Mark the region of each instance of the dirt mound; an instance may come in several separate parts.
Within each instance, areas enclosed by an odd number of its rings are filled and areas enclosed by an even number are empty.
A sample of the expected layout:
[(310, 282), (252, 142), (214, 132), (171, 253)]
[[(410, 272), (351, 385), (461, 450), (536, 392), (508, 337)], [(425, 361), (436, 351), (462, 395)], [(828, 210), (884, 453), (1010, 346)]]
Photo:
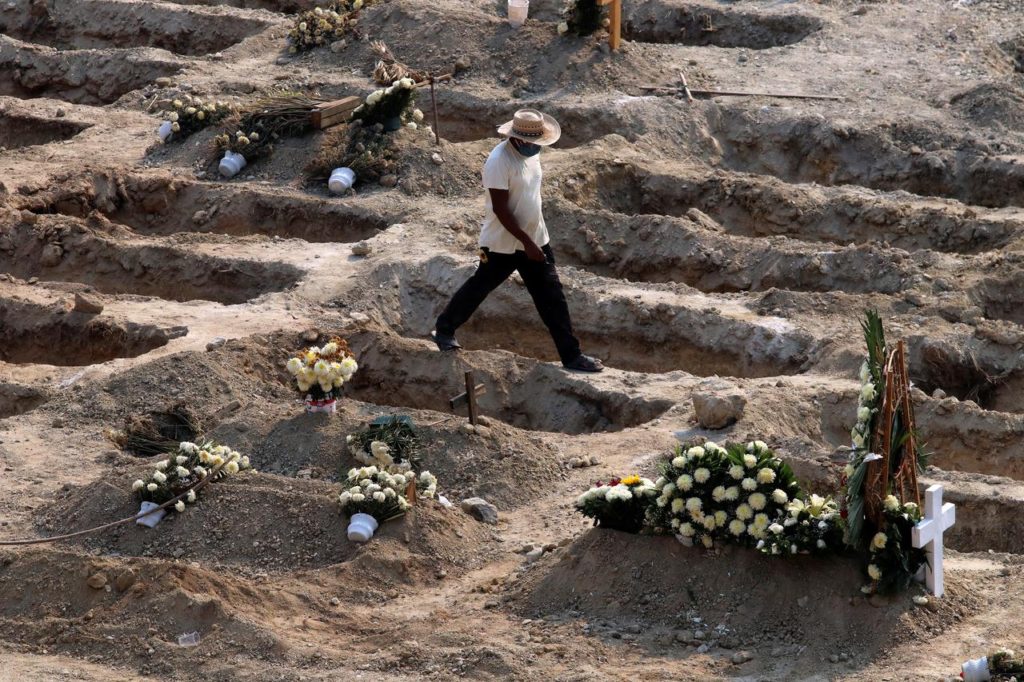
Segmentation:
[(979, 125), (1001, 127), (1017, 131), (1024, 131), (1024, 89), (1017, 87), (1011, 83), (1005, 84), (983, 84), (952, 97), (950, 103), (958, 109), (964, 117)]
[[(675, 634), (676, 643), (757, 651), (774, 650), (771, 675), (775, 679), (808, 673), (833, 651), (856, 651), (855, 660), (869, 660), (897, 643), (930, 637), (928, 629), (960, 618), (977, 604), (968, 587), (958, 584), (947, 584), (947, 596), (930, 609), (915, 609), (908, 593), (892, 599), (865, 599), (858, 589), (864, 582), (856, 559), (800, 556), (784, 559), (766, 557), (753, 550), (728, 547), (712, 552), (684, 547), (672, 538), (642, 536), (593, 529), (531, 571), (511, 598), (514, 610), (531, 618), (565, 616), (586, 619), (597, 634), (627, 631)], [(878, 628), (878, 622), (893, 623), (893, 628)]]
[[(249, 575), (306, 568), (320, 568), (357, 560), (365, 571), (374, 572), (374, 560), (363, 556), (368, 552), (376, 558), (388, 557), (381, 571), (384, 584), (395, 578), (392, 569), (405, 562), (409, 568), (400, 572), (405, 580), (416, 582), (417, 566), (425, 574), (435, 563), (451, 570), (469, 564), (470, 547), (489, 535), (481, 525), (459, 510), (442, 508), (438, 503), (426, 499), (417, 506), (415, 513), (383, 525), (371, 544), (364, 546), (346, 540), (347, 521), (340, 513), (335, 499), (340, 489), (336, 484), (253, 473), (211, 485), (185, 513), (169, 515), (154, 530), (131, 524), (69, 542), (108, 554), (196, 560), (231, 566), (233, 572)], [(70, 490), (41, 516), (48, 533), (61, 534), (90, 528), (137, 513), (139, 507), (130, 494), (131, 477), (119, 477)]]

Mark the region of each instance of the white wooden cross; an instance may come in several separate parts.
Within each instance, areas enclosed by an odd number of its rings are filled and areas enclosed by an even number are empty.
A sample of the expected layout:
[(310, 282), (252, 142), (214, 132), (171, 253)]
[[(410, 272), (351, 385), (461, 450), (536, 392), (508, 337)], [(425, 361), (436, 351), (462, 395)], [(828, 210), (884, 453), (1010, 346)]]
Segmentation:
[(928, 589), (937, 597), (944, 595), (943, 568), (943, 533), (955, 524), (955, 505), (951, 503), (942, 504), (942, 486), (937, 484), (929, 487), (925, 492), (925, 510), (924, 517), (912, 530), (912, 543), (914, 547), (925, 549), (928, 561), (925, 571), (925, 582)]

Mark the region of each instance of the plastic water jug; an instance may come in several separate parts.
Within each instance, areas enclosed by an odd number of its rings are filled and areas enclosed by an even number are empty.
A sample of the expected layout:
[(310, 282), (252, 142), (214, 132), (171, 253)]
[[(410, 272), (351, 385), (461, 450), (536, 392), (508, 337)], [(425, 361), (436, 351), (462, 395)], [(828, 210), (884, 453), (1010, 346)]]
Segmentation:
[(238, 153), (233, 152), (229, 150), (225, 154), (219, 165), (219, 171), (222, 177), (226, 178), (230, 178), (236, 175), (246, 166), (246, 160), (244, 156)]
[(377, 520), (371, 515), (363, 513), (356, 513), (351, 517), (347, 532), (348, 540), (356, 542), (366, 542), (371, 539), (378, 526)]
[(962, 670), (964, 682), (985, 682), (990, 681), (991, 677), (986, 656), (981, 658), (970, 660), (962, 664)]
[(166, 515), (166, 509), (157, 509), (161, 505), (148, 501), (142, 501), (140, 507), (140, 513), (149, 512), (153, 512), (137, 519), (135, 523), (151, 528), (155, 527)]
[(342, 194), (353, 186), (355, 179), (355, 174), (352, 169), (345, 167), (341, 167), (333, 170), (329, 179), (328, 186), (331, 193), (338, 194)]
[(172, 132), (172, 125), (171, 121), (163, 121), (158, 129), (158, 134), (160, 138), (161, 142), (165, 142)]
[(508, 0), (508, 18), (509, 22), (512, 26), (517, 28), (521, 26), (525, 23), (528, 14), (529, 0)]

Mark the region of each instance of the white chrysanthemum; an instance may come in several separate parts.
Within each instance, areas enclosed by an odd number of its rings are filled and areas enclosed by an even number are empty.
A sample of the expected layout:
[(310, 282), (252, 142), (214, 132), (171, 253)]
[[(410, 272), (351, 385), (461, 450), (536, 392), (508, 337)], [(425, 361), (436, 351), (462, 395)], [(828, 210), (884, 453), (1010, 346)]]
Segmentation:
[(685, 522), (680, 525), (679, 530), (680, 534), (685, 537), (693, 537), (695, 533), (694, 527), (690, 522)]
[(187, 462), (189, 458), (187, 458), (189, 457), (184, 455), (180, 455), (175, 457), (175, 460), (178, 465), (183, 464)]
[(863, 386), (861, 393), (861, 397), (865, 402), (869, 402), (874, 400), (877, 395), (875, 387), (873, 383), (868, 383)]
[(412, 89), (415, 85), (415, 81), (411, 78), (407, 77), (399, 80), (397, 84), (402, 88), (407, 89)]
[(887, 511), (898, 511), (900, 508), (900, 503), (898, 499), (893, 495), (888, 495), (884, 501), (884, 506)]
[(313, 371), (318, 378), (326, 376), (330, 374), (330, 363), (326, 361), (321, 359), (314, 364)]
[(742, 535), (746, 530), (746, 526), (743, 522), (738, 519), (733, 519), (729, 524), (728, 528), (731, 533), (736, 536)]
[(380, 491), (378, 491), (373, 493), (373, 499), (378, 502), (383, 502), (387, 499), (385, 493)]
[(755, 492), (748, 497), (748, 502), (752, 509), (757, 510), (763, 510), (767, 501), (765, 495), (759, 492)]
[(730, 467), (728, 472), (731, 477), (736, 480), (739, 480), (743, 478), (745, 474), (743, 467), (739, 465), (734, 465)]
[(882, 576), (882, 571), (877, 565), (873, 564), (869, 564), (867, 571), (869, 576), (873, 580), (879, 580)]
[(384, 95), (384, 90), (377, 90), (372, 93), (367, 97), (365, 101), (367, 105), (372, 106), (379, 102)]
[(678, 469), (682, 468), (686, 465), (687, 461), (684, 456), (677, 456), (671, 460), (672, 466)]
[(861, 366), (859, 372), (859, 378), (862, 384), (867, 383), (871, 376), (869, 368), (867, 362), (863, 362)]
[(559, 35), (563, 35), (567, 33), (569, 29), (568, 23), (562, 20), (557, 26), (557, 31)]
[(847, 464), (844, 469), (844, 475), (848, 478), (854, 474), (855, 470), (852, 464)]
[(687, 499), (685, 503), (685, 507), (689, 512), (694, 513), (702, 509), (702, 500), (696, 497), (692, 497)]
[(724, 500), (726, 494), (726, 490), (724, 486), (719, 485), (713, 489), (712, 493), (712, 497), (715, 502), (720, 502)]
[(137, 491), (143, 488), (145, 485), (144, 481), (140, 480), (135, 480), (132, 485), (132, 489), (133, 491)]
[(676, 481), (676, 485), (680, 491), (687, 492), (692, 489), (693, 483), (693, 479), (690, 475), (686, 474), (682, 474)]
[(757, 457), (752, 454), (747, 454), (743, 456), (744, 466), (748, 469), (754, 468), (757, 464)]
[(817, 494), (811, 494), (807, 505), (807, 509), (812, 516), (818, 516), (826, 505), (827, 499)]
[(673, 498), (671, 505), (671, 511), (676, 514), (681, 513), (685, 506), (685, 501), (681, 498)]
[(225, 464), (224, 470), (229, 474), (236, 474), (239, 470), (238, 462), (232, 461)]
[(776, 474), (775, 471), (769, 468), (761, 468), (757, 473), (757, 481), (762, 484), (769, 484), (774, 482), (776, 478)]
[(752, 526), (762, 529), (767, 529), (770, 522), (769, 518), (764, 512), (755, 514)]
[(343, 376), (347, 379), (358, 370), (358, 365), (355, 359), (350, 356), (346, 356), (341, 362)]
[(180, 513), (185, 511), (186, 506), (184, 502), (180, 500), (174, 505), (175, 510)]
[(774, 523), (769, 526), (768, 530), (772, 533), (776, 535), (780, 534), (784, 531), (784, 527), (782, 525), (777, 523)]
[(149, 483), (146, 487), (146, 489), (150, 492), (155, 492), (160, 487), (155, 483)]
[(175, 468), (175, 473), (180, 477), (187, 477), (190, 473), (188, 469), (180, 466)]
[(701, 467), (694, 472), (693, 479), (698, 483), (704, 484), (710, 477), (710, 472), (707, 468)]
[(155, 471), (152, 477), (157, 483), (163, 483), (167, 481), (167, 476), (161, 471)]
[(863, 437), (859, 434), (854, 434), (851, 439), (852, 441), (852, 445), (857, 449), (863, 449), (865, 446), (865, 441)]
[(858, 421), (862, 422), (866, 422), (869, 418), (871, 414), (870, 408), (866, 407), (859, 407), (857, 413), (857, 417)]
[(689, 458), (696, 459), (702, 458), (706, 453), (705, 448), (698, 446), (690, 448), (687, 452), (687, 455)]
[(919, 513), (919, 508), (917, 504), (912, 502), (906, 502), (903, 507), (905, 512), (912, 515), (915, 515)]
[(197, 497), (195, 492), (194, 490), (190, 490), (187, 495), (187, 498), (186, 498), (189, 503), (193, 503), (195, 502)]
[(760, 453), (764, 452), (768, 450), (768, 446), (765, 442), (760, 440), (753, 441), (753, 449), (755, 453)]
[(329, 356), (335, 354), (338, 350), (338, 344), (334, 342), (329, 342), (321, 348), (321, 355), (325, 356)]
[(423, 112), (419, 109), (413, 109), (412, 115), (413, 121), (417, 122), (422, 122), (424, 118)]
[(196, 466), (198, 467), (194, 467), (193, 472), (200, 476), (200, 477), (204, 477), (207, 475), (207, 471), (204, 467), (200, 466)]
[(728, 516), (726, 512), (722, 510), (717, 510), (714, 515), (716, 523), (719, 527), (725, 526)]
[(887, 535), (883, 532), (878, 532), (872, 539), (871, 544), (872, 548), (880, 550), (885, 548), (887, 543), (888, 539)]
[(606, 500), (610, 502), (617, 501), (623, 501), (632, 500), (632, 492), (628, 486), (619, 484), (609, 488), (605, 495)]
[(825, 549), (827, 546), (826, 542), (822, 539), (818, 539), (816, 544), (818, 549)]
[(671, 496), (677, 489), (674, 483), (669, 482), (664, 485), (662, 489), (662, 495), (667, 496)]
[(362, 502), (366, 499), (364, 493), (353, 493), (351, 496), (351, 501), (357, 503)]
[(786, 492), (780, 489), (775, 489), (772, 493), (772, 499), (775, 503), (780, 505), (788, 503), (788, 496)]
[(754, 491), (757, 487), (757, 483), (754, 479), (750, 478), (744, 478), (741, 483), (741, 487), (746, 491)]
[(739, 497), (740, 491), (737, 486), (732, 486), (726, 489), (724, 499), (727, 501), (736, 501)]
[(754, 514), (753, 509), (746, 503), (742, 503), (737, 507), (736, 512), (736, 517), (741, 520), (744, 521), (748, 520), (752, 518)]
[(167, 469), (170, 464), (170, 460), (164, 460), (157, 463), (154, 467), (159, 471), (163, 471)]
[(709, 535), (702, 535), (701, 540), (702, 544), (705, 548), (710, 549), (714, 546), (713, 538)]
[(715, 529), (717, 526), (717, 521), (713, 515), (706, 515), (702, 517), (701, 522), (705, 529), (710, 531)]
[(299, 358), (293, 357), (288, 360), (286, 364), (286, 368), (293, 376), (298, 374), (302, 370), (304, 366), (302, 362)]

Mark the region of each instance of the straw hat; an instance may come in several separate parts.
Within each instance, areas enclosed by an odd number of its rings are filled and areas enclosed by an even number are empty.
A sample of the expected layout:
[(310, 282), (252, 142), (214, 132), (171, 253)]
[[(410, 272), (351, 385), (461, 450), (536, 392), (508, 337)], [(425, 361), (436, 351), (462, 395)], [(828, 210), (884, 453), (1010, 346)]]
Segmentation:
[(534, 109), (521, 109), (515, 113), (513, 119), (498, 127), (497, 132), (501, 135), (507, 137), (513, 137), (524, 141), (543, 146), (551, 145), (559, 139), (561, 133), (560, 126), (554, 118)]

